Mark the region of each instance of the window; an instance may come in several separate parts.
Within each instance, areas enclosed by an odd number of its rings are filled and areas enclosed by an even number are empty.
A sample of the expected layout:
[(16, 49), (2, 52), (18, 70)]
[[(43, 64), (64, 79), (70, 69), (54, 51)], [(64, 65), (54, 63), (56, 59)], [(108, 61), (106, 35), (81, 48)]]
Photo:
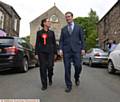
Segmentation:
[(17, 24), (18, 22), (16, 18), (14, 21), (14, 30), (17, 31)]
[(31, 46), (27, 43), (28, 42), (23, 39), (21, 39), (22, 43), (22, 45), (24, 48), (31, 49)]
[(4, 26), (4, 15), (2, 11), (0, 11), (0, 28), (2, 28), (3, 30)]
[(14, 43), (14, 39), (12, 38), (0, 38), (0, 44), (8, 44), (12, 45)]
[(92, 49), (91, 49), (86, 52), (89, 53), (90, 53), (94, 50)]
[(56, 15), (52, 15), (50, 18), (50, 21), (55, 23), (58, 22), (58, 17)]
[(93, 51), (102, 53), (105, 52), (101, 49), (96, 49)]

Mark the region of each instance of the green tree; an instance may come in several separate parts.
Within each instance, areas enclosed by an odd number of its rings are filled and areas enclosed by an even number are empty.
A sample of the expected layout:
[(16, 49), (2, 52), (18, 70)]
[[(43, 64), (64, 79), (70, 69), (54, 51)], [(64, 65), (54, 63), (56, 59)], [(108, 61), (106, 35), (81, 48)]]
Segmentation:
[(73, 20), (82, 27), (84, 32), (85, 42), (85, 49), (87, 50), (91, 48), (96, 47), (96, 40), (98, 36), (97, 32), (97, 28), (96, 24), (97, 24), (99, 18), (98, 17), (96, 13), (96, 11), (94, 11), (91, 9), (88, 15), (88, 17), (78, 17)]

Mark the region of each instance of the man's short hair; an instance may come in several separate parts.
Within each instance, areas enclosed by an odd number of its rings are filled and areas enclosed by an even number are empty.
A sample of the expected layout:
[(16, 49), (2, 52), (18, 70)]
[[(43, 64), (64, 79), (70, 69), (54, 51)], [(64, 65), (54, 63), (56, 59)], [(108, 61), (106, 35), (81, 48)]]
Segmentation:
[(73, 18), (73, 13), (69, 11), (65, 13), (65, 15), (70, 14)]

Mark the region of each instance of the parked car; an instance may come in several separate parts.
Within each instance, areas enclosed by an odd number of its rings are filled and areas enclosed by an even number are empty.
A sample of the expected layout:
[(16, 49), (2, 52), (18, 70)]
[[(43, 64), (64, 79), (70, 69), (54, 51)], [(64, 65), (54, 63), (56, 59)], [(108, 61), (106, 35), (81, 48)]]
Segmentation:
[(120, 44), (118, 44), (115, 49), (111, 52), (108, 58), (108, 72), (110, 73), (114, 73), (118, 70), (120, 70)]
[(15, 68), (15, 69), (20, 71), (21, 72), (27, 72), (30, 66), (32, 66), (38, 63), (36, 58), (35, 55), (35, 51), (32, 46), (31, 44), (27, 43), (24, 39), (17, 37), (0, 37), (0, 70), (5, 70), (11, 68)]
[(87, 51), (87, 52), (83, 57), (83, 64), (89, 64), (89, 66), (93, 66), (95, 64), (100, 64), (107, 65), (108, 61), (108, 53), (104, 52), (102, 49), (98, 48), (93, 48)]

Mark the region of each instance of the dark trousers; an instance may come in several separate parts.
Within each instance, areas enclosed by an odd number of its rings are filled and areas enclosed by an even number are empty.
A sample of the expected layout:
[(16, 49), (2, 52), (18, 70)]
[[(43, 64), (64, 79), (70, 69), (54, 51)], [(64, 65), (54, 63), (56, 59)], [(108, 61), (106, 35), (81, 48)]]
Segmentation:
[(65, 75), (65, 82), (67, 87), (72, 87), (71, 74), (71, 63), (72, 61), (75, 69), (75, 73), (74, 76), (75, 80), (79, 80), (79, 76), (82, 70), (81, 60), (80, 53), (81, 52), (77, 53), (73, 52), (72, 51), (68, 53), (64, 53), (63, 55), (64, 59)]
[(38, 58), (39, 56), (40, 68), (40, 74), (42, 85), (43, 87), (47, 87), (47, 78), (48, 76), (49, 80), (51, 80), (53, 75), (53, 71), (54, 61), (54, 54), (50, 53), (51, 54), (45, 53), (39, 53)]

